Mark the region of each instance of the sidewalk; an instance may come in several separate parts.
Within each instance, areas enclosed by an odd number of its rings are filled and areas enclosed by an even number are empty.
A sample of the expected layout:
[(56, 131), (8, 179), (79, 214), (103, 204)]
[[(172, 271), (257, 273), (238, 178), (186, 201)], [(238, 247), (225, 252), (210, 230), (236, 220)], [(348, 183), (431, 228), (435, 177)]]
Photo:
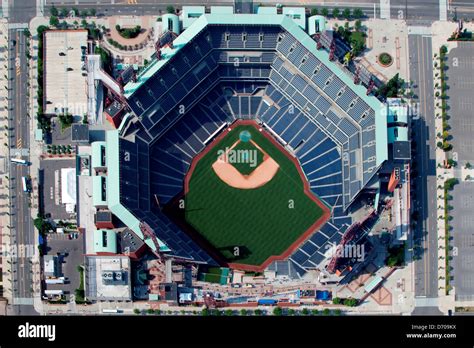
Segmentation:
[[(0, 242), (4, 253), (8, 255), (12, 241), (10, 226), (10, 214), (9, 210), (10, 204), (9, 179), (9, 147), (3, 144), (10, 144), (10, 138), (8, 133), (5, 129), (9, 123), (9, 104), (7, 98), (9, 93), (6, 89), (8, 86), (8, 80), (4, 77), (8, 75), (9, 71), (4, 68), (4, 73), (0, 77), (0, 97), (4, 100), (6, 105), (0, 110), (0, 128), (4, 130), (0, 135), (3, 142), (0, 148), (0, 157), (3, 158), (5, 165), (4, 169), (5, 173), (0, 175)], [(12, 302), (12, 273), (13, 258), (6, 256), (1, 257), (3, 276), (2, 281), (4, 296), (11, 305)], [(1, 64), (8, 67), (9, 57), (9, 50), (4, 48), (8, 46), (8, 25), (7, 20), (2, 18), (0, 21), (0, 47), (2, 47), (0, 55)]]
[[(443, 168), (444, 162), (447, 158), (446, 153), (440, 148), (436, 146), (436, 166), (437, 206), (438, 208), (436, 213), (437, 217), (438, 245), (438, 288), (439, 308), (443, 313), (447, 314), (449, 310), (454, 310), (455, 304), (455, 289), (451, 288), (449, 296), (446, 292), (446, 261), (445, 257), (446, 251), (446, 235), (444, 215), (445, 215), (444, 184), (447, 179), (455, 177), (456, 171), (453, 169), (447, 169)], [(450, 22), (436, 22), (431, 26), (432, 35), (433, 69), (433, 81), (441, 86), (439, 67), (439, 50), (442, 45), (448, 46), (448, 52), (453, 48), (457, 46), (457, 42), (448, 42), (447, 40), (458, 24)], [(435, 131), (434, 135), (437, 142), (442, 141), (442, 137), (438, 137), (438, 134), (442, 134), (443, 130), (441, 103), (441, 99), (435, 97), (435, 103), (434, 107), (435, 117)], [(435, 67), (435, 61), (438, 65), (438, 68)], [(461, 181), (465, 178), (459, 178)]]

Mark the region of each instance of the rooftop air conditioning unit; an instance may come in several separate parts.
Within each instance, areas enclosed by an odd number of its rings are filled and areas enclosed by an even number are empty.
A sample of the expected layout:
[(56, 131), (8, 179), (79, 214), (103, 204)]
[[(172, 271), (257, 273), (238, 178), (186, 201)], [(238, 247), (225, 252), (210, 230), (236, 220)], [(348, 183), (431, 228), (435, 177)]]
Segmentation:
[(118, 272), (114, 272), (115, 274), (115, 279), (118, 280), (122, 280), (122, 272), (120, 271)]

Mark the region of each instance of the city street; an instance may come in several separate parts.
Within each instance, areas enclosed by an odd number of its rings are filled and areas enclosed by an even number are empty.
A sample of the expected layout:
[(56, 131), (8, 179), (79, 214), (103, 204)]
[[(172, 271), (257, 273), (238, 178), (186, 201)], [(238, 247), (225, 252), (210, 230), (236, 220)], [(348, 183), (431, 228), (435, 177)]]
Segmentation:
[[(33, 295), (32, 288), (32, 267), (31, 262), (35, 246), (33, 225), (30, 212), (30, 199), (28, 193), (23, 191), (22, 178), (29, 176), (29, 167), (9, 163), (11, 183), (10, 187), (11, 203), (11, 221), (13, 240), (18, 251), (13, 274), (14, 296), (13, 304), (15, 305), (15, 314), (32, 314)], [(26, 38), (21, 30), (9, 30), (9, 45), (10, 54), (9, 65), (10, 135), (10, 156), (29, 160), (28, 152), (30, 135), (28, 108), (27, 86), (29, 73), (27, 65), (26, 50)]]
[(432, 45), (430, 37), (419, 35), (409, 35), (410, 77), (416, 87), (414, 91), (417, 97), (418, 107), (418, 114), (413, 123), (413, 137), (416, 142), (416, 155), (413, 172), (417, 172), (415, 179), (415, 208), (418, 212), (418, 222), (413, 237), (415, 246), (420, 246), (414, 250), (419, 256), (414, 265), (415, 289), (415, 296), (425, 298), (436, 298), (438, 290), (438, 279), (437, 270), (438, 264), (437, 253), (436, 196), (435, 130), (434, 125), (434, 94), (432, 66)]

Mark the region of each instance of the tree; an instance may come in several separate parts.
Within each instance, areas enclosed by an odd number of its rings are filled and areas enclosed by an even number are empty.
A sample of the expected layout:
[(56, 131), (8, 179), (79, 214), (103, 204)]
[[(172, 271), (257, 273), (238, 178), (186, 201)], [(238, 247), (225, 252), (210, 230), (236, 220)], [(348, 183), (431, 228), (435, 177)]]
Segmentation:
[(59, 25), (59, 21), (58, 17), (54, 16), (51, 16), (50, 19), (49, 24), (52, 26), (57, 27)]
[(281, 316), (283, 313), (283, 311), (281, 307), (275, 307), (273, 310), (273, 315), (277, 316)]
[(326, 316), (330, 315), (331, 311), (327, 308), (325, 308), (322, 312), (322, 314)]
[(290, 316), (294, 316), (296, 313), (296, 311), (292, 308), (291, 307), (288, 311), (288, 315)]
[(80, 12), (80, 16), (83, 17), (83, 18), (88, 16), (88, 11), (87, 10), (83, 10)]
[(206, 308), (205, 308), (201, 311), (201, 315), (204, 316), (209, 316), (210, 314), (208, 309)]
[(168, 5), (166, 9), (167, 13), (172, 14), (174, 14), (176, 12), (174, 7), (172, 5)]
[(359, 31), (355, 31), (350, 34), (349, 42), (350, 42), (352, 50), (353, 55), (356, 56), (360, 55), (365, 48), (365, 34)]
[(334, 8), (332, 11), (332, 16), (335, 18), (339, 18), (340, 14), (340, 10), (338, 8)]
[(233, 310), (229, 309), (227, 309), (224, 311), (224, 315), (227, 316), (232, 316), (233, 314)]
[(311, 16), (318, 15), (319, 13), (318, 9), (316, 8), (312, 8), (311, 11)]
[(358, 303), (357, 299), (352, 298), (348, 298), (344, 300), (344, 305), (346, 306), (353, 307), (357, 305)]
[(309, 311), (307, 308), (303, 308), (301, 313), (305, 316), (309, 315), (310, 312)]
[(248, 314), (246, 309), (241, 309), (240, 311), (240, 315), (243, 316), (247, 316), (247, 314)]
[(67, 17), (69, 13), (69, 10), (66, 8), (62, 8), (60, 11), (60, 16), (63, 17)]
[(468, 161), (465, 165), (466, 170), (467, 169), (471, 169), (472, 167), (472, 166)]
[(58, 9), (54, 6), (53, 5), (50, 9), (50, 15), (52, 16), (56, 16), (54, 17), (58, 16)]
[(350, 20), (351, 16), (351, 10), (349, 8), (345, 8), (343, 11), (342, 16), (343, 14), (343, 16), (346, 20)]
[(322, 8), (321, 12), (323, 16), (327, 17), (329, 14), (329, 10), (326, 8)]
[(405, 83), (405, 81), (399, 77), (398, 73), (390, 79), (386, 84), (380, 87), (378, 91), (380, 95), (386, 98), (398, 97), (401, 93), (403, 86)]
[(263, 315), (263, 314), (262, 310), (258, 309), (256, 309), (255, 308), (254, 313), (256, 316), (260, 316)]
[(447, 160), (447, 162), (448, 166), (453, 167), (457, 166), (457, 162), (451, 158)]
[(41, 25), (37, 27), (37, 33), (39, 37), (42, 36), (42, 35), (45, 31), (49, 29), (48, 27), (44, 25)]
[(333, 304), (336, 304), (337, 305), (341, 303), (341, 299), (338, 297), (334, 297), (333, 300)]
[(95, 16), (96, 14), (97, 13), (95, 8), (93, 8), (89, 10), (89, 12), (91, 16)]
[(364, 15), (362, 10), (358, 8), (353, 10), (353, 15), (352, 13), (353, 18), (358, 19), (362, 18), (363, 16)]
[(451, 178), (445, 181), (445, 187), (447, 190), (451, 190), (453, 189), (455, 185), (459, 183), (458, 179), (454, 178)]
[(360, 19), (358, 19), (355, 21), (354, 28), (357, 31), (361, 31), (362, 29), (362, 23)]

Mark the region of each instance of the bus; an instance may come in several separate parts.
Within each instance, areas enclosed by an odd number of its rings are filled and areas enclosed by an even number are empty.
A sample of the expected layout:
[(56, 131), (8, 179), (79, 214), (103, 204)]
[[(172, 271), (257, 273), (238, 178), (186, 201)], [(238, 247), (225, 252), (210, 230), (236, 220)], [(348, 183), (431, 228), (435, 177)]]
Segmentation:
[(102, 309), (102, 313), (105, 313), (103, 314), (108, 313), (110, 314), (115, 313), (120, 313), (123, 311), (121, 310), (117, 308), (118, 309)]
[(11, 162), (21, 165), (25, 165), (25, 166), (29, 165), (29, 162), (26, 161), (20, 158), (11, 158)]
[(29, 181), (25, 176), (22, 177), (22, 181), (23, 191), (26, 192), (30, 192)]

